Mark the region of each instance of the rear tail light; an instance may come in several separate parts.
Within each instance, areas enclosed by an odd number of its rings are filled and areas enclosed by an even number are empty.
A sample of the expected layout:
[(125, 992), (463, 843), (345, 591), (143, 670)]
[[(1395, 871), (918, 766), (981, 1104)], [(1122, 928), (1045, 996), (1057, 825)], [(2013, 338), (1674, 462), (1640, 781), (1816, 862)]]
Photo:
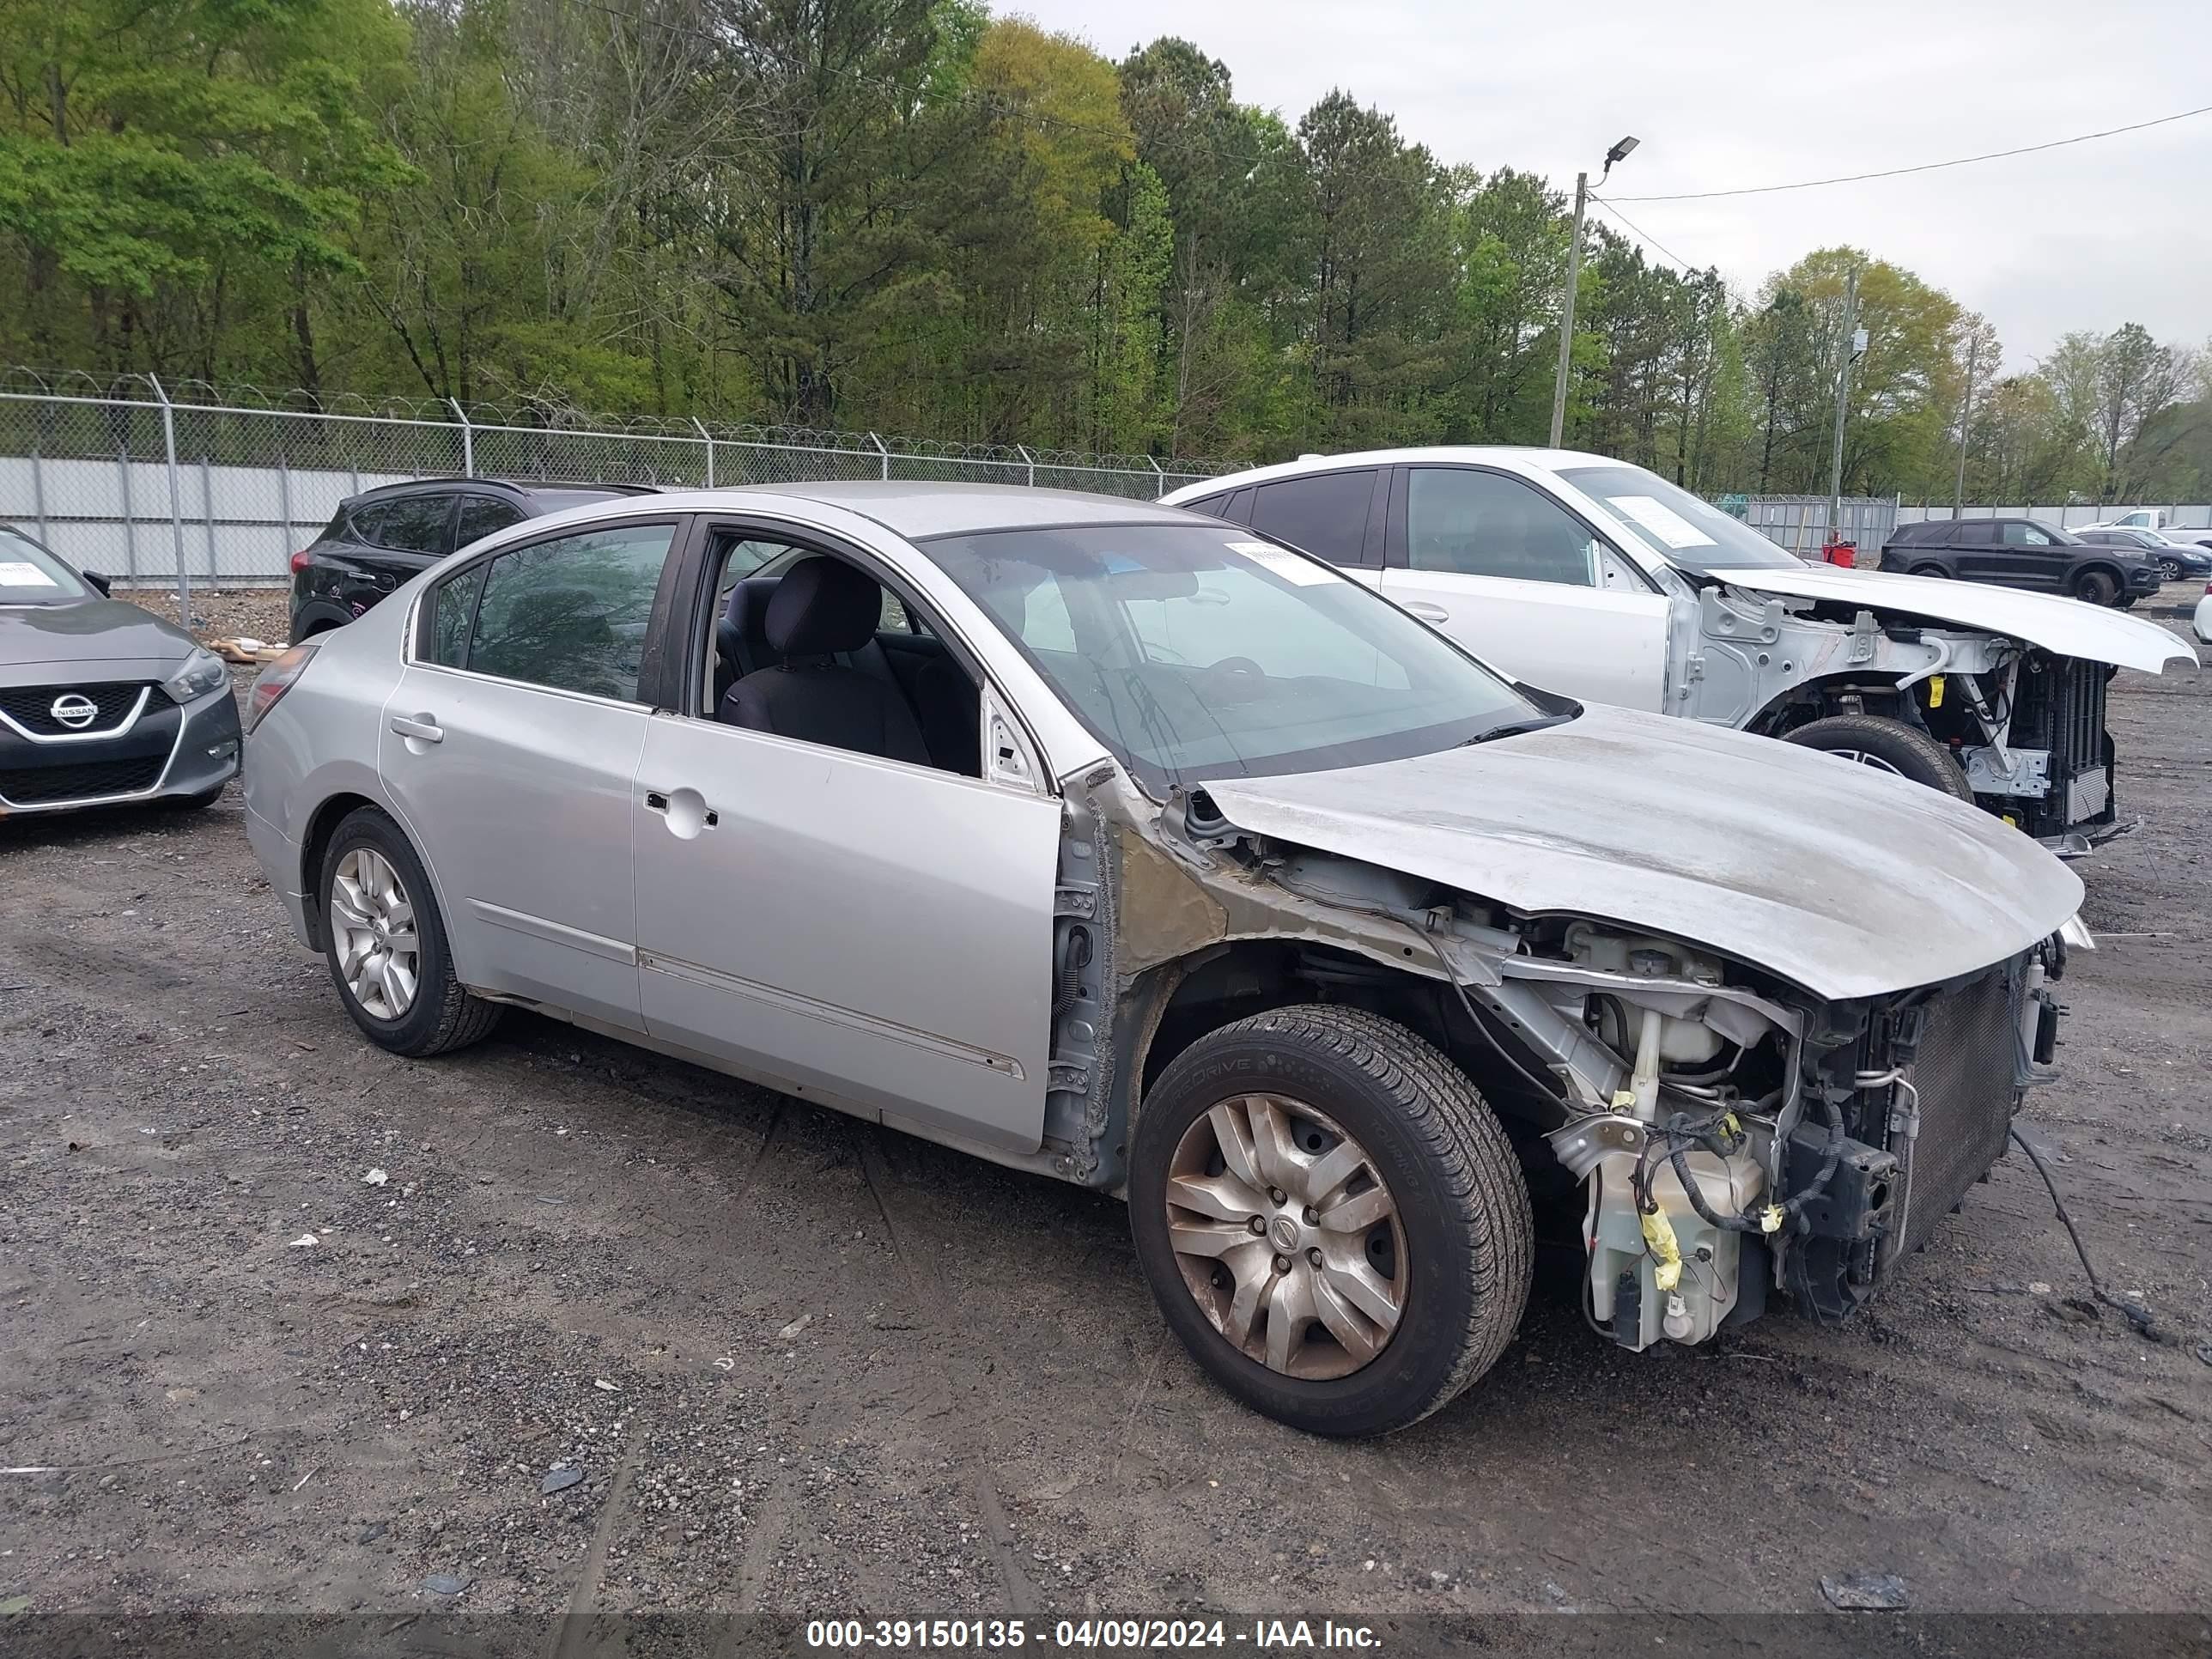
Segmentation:
[(316, 644), (310, 642), (293, 646), (260, 671), (250, 690), (243, 720), (244, 732), (250, 735), (266, 715), (298, 680), (316, 651)]
[(290, 556), (289, 568), (293, 574), (297, 574), (304, 571), (311, 561), (312, 548), (300, 550)]

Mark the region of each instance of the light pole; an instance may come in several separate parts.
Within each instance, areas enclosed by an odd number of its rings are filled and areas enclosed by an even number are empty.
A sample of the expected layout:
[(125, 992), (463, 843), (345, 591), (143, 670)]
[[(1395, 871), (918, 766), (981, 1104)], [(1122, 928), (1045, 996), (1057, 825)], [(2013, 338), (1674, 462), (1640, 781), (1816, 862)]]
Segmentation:
[[(1577, 172), (1574, 213), (1568, 265), (1560, 323), (1559, 346), (1549, 435), (1549, 444), (1556, 449), (1562, 441), (1583, 234), (1588, 193), (1587, 172)], [(1618, 141), (1606, 154), (1601, 184), (1608, 177), (1611, 167), (1625, 158), (1638, 146), (1638, 138), (1630, 135)]]
[(1968, 440), (1978, 349), (1978, 331), (1970, 337), (1970, 347), (1964, 399), (1960, 421), (1959, 456), (1953, 515), (1954, 521), (1960, 517), (1962, 511)]
[(1842, 351), (1838, 370), (1835, 419), (1832, 465), (1832, 491), (1828, 538), (1831, 547), (1842, 540), (1840, 520), (1841, 493), (1850, 366), (1867, 349), (1867, 331), (1856, 325), (1856, 292), (1858, 269), (1855, 264), (1847, 270), (1842, 324)]

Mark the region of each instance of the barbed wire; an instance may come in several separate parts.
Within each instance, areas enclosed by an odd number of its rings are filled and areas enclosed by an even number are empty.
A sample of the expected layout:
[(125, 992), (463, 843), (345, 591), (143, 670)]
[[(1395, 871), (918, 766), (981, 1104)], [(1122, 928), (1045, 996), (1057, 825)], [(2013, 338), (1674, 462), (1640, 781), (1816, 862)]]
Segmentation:
[(0, 365), (0, 396), (160, 408), (200, 416), (264, 415), (383, 422), (587, 439), (670, 442), (817, 451), (878, 459), (885, 454), (927, 461), (1007, 468), (1215, 476), (1251, 465), (1243, 460), (1103, 453), (788, 425), (702, 421), (654, 414), (610, 415), (543, 398), (497, 404), (401, 395), (266, 389), (246, 382), (166, 381), (143, 373), (42, 368)]

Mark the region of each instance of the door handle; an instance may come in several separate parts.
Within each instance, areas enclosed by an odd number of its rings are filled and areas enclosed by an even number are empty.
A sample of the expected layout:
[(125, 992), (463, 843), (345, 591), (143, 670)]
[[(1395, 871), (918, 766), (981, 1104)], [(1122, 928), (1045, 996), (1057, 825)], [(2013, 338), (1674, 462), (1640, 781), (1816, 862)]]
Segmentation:
[(719, 812), (705, 805), (694, 791), (684, 790), (676, 792), (678, 799), (672, 803), (670, 793), (655, 790), (645, 793), (643, 804), (647, 810), (667, 816), (674, 831), (688, 839), (702, 829), (719, 826)]
[(1430, 603), (1419, 601), (1406, 602), (1404, 608), (1411, 614), (1427, 622), (1440, 623), (1449, 620), (1449, 612), (1443, 607)]
[(393, 716), (390, 722), (390, 729), (396, 735), (428, 744), (441, 743), (444, 735), (441, 728), (436, 723), (434, 716), (427, 713), (419, 713), (414, 717)]

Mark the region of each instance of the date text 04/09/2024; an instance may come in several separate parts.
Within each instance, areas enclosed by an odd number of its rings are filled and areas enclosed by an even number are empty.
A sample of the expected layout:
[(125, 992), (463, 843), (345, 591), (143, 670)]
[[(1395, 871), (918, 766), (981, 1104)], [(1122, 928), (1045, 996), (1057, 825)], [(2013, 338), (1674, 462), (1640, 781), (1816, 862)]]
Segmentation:
[(805, 1632), (807, 1647), (828, 1650), (1012, 1650), (1033, 1645), (1064, 1650), (1123, 1650), (1246, 1648), (1263, 1651), (1372, 1650), (1381, 1644), (1369, 1626), (1329, 1620), (1258, 1619), (1239, 1624), (1219, 1619), (1063, 1619), (1050, 1622), (1009, 1619), (811, 1620)]

